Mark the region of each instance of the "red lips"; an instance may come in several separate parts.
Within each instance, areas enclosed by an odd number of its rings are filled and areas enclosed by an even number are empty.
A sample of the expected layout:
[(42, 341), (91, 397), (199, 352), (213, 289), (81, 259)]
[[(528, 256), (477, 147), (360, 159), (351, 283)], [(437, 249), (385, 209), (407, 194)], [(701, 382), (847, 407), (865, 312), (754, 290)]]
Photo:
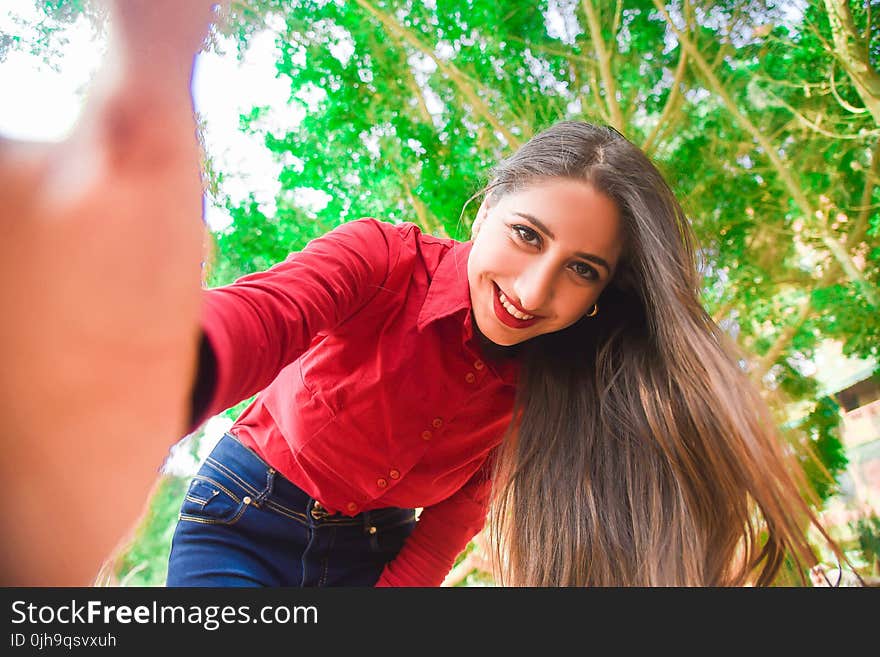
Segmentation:
[[(526, 328), (536, 323), (541, 318), (536, 316), (530, 319), (526, 320), (519, 319), (513, 316), (505, 309), (500, 300), (499, 295), (500, 289), (497, 285), (493, 283), (494, 293), (494, 308), (496, 316), (502, 323), (511, 328), (520, 329)], [(508, 302), (522, 312), (526, 312), (513, 303), (508, 298)]]

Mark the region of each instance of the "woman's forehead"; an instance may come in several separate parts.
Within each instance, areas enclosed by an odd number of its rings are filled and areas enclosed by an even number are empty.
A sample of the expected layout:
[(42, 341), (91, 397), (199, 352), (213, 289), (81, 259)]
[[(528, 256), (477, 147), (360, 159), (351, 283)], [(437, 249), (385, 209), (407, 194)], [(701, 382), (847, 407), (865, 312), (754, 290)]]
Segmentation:
[(586, 182), (562, 179), (541, 182), (503, 196), (498, 207), (511, 217), (528, 224), (539, 231), (545, 238), (553, 241), (573, 252), (584, 251), (610, 257), (616, 261), (624, 238), (619, 209), (615, 201)]

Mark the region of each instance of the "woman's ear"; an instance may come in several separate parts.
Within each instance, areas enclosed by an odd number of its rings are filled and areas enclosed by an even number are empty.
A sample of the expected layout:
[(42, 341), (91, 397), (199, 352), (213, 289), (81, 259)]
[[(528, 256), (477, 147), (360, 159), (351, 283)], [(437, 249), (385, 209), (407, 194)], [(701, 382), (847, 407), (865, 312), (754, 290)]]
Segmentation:
[(484, 198), (479, 208), (471, 228), (471, 238), (472, 240), (476, 238), (480, 228), (488, 215), (488, 211), (492, 204), (487, 194)]

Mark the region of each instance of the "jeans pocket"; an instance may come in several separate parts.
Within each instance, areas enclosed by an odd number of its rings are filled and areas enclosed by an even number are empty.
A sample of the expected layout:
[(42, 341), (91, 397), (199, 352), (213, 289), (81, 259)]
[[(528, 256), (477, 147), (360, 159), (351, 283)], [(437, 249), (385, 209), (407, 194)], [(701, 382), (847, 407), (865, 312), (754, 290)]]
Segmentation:
[(239, 520), (248, 506), (239, 496), (219, 481), (203, 475), (196, 475), (191, 482), (181, 507), (179, 517), (182, 520), (206, 524), (233, 524)]

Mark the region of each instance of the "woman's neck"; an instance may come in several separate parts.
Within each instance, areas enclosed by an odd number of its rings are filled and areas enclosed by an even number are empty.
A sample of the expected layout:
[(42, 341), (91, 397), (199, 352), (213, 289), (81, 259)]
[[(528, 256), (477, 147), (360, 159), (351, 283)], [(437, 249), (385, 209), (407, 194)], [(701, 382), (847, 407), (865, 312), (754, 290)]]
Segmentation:
[(506, 346), (499, 345), (493, 342), (480, 331), (472, 311), (471, 313), (471, 321), (475, 340), (484, 358), (489, 361), (499, 361), (518, 357), (521, 350), (521, 344)]

